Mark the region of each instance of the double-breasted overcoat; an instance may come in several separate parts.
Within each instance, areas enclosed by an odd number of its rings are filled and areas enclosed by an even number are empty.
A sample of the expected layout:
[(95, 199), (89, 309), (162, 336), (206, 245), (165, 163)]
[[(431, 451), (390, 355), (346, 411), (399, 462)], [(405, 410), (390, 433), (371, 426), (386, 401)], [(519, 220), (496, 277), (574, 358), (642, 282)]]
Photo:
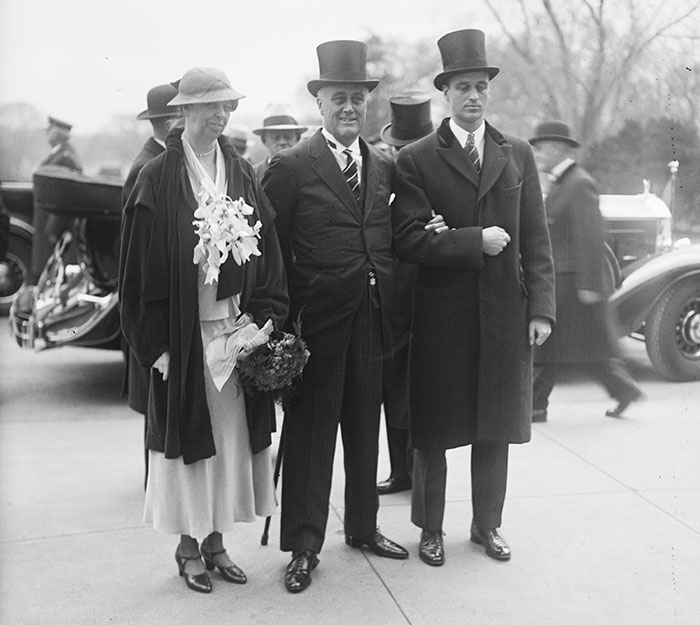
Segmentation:
[[(486, 124), (482, 173), (477, 173), (445, 121), (435, 133), (400, 150), (394, 180), (395, 201), (393, 207), (394, 245), (398, 257), (417, 264), (410, 352), (410, 414), (413, 443), (417, 449), (446, 449), (482, 441), (517, 443), (527, 442), (531, 436), (532, 352), (528, 337), (528, 321), (537, 316), (555, 320), (553, 264), (542, 196), (532, 149), (525, 140), (503, 134)], [(490, 226), (500, 226), (510, 234), (511, 241), (497, 257), (484, 254), (482, 247), (482, 229)], [(442, 214), (450, 230), (437, 234), (423, 229), (433, 214)]]

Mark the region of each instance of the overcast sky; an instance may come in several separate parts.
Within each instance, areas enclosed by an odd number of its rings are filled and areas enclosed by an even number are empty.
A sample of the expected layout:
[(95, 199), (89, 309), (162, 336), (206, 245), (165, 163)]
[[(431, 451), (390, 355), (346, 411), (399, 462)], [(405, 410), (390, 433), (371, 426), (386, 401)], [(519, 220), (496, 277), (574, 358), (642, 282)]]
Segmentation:
[(368, 29), (379, 34), (438, 38), (444, 33), (464, 27), (493, 28), (493, 20), (472, 18), (474, 4), (458, 0), (355, 0), (351, 2), (260, 0), (207, 0), (203, 2), (156, 0), (121, 0), (106, 2), (99, 0), (0, 0), (0, 103), (27, 101), (47, 113), (73, 122), (76, 132), (98, 129), (116, 113), (135, 114), (145, 108), (145, 93), (153, 85), (178, 79), (190, 66), (215, 66), (227, 72), (235, 88), (248, 96), (241, 104), (240, 111), (261, 111), (269, 101), (287, 101), (306, 77), (318, 74), (315, 46), (327, 40), (344, 38), (364, 39)]

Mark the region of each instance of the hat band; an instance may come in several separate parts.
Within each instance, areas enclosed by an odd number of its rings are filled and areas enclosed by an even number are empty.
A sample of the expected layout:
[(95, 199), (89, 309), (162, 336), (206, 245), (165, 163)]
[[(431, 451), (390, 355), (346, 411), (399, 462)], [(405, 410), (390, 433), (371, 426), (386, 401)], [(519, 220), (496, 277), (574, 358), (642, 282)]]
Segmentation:
[(277, 116), (272, 116), (268, 117), (263, 120), (263, 127), (269, 126), (284, 125), (298, 125), (295, 119), (290, 116), (281, 115)]
[(321, 73), (318, 80), (324, 80), (336, 82), (341, 82), (345, 81), (352, 82), (366, 82), (371, 80), (367, 78), (366, 72), (354, 72), (350, 71), (341, 74), (333, 72)]
[(489, 67), (485, 59), (474, 59), (468, 60), (464, 60), (458, 61), (451, 63), (444, 67), (444, 72), (462, 69), (471, 69), (484, 68)]

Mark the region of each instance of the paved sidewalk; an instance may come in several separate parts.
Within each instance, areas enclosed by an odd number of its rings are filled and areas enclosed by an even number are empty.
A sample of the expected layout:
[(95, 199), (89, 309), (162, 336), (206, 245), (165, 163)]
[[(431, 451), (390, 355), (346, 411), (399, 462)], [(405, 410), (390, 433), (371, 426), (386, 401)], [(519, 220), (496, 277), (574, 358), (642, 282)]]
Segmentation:
[[(273, 519), (269, 546), (259, 546), (263, 522), (240, 525), (224, 539), (231, 555), (250, 577), (246, 586), (229, 585), (213, 573), (214, 593), (205, 596), (187, 590), (178, 575), (174, 557), (176, 538), (159, 533), (142, 524), (142, 420), (118, 398), (119, 354), (67, 348), (36, 354), (20, 351), (7, 338), (3, 322), (0, 331), (0, 620), (5, 625), (161, 624), (224, 623), (270, 625), (369, 623), (377, 625), (496, 625), (696, 625), (700, 616), (700, 382), (669, 386), (650, 375), (643, 383), (647, 401), (633, 406), (627, 419), (601, 417), (609, 403), (600, 388), (573, 378), (555, 389), (550, 423), (535, 425), (531, 444), (512, 447), (509, 486), (503, 530), (514, 552), (510, 562), (495, 562), (469, 541), (468, 449), (449, 452), (448, 503), (446, 513), (446, 566), (430, 568), (417, 558), (419, 531), (409, 523), (410, 494), (403, 493), (382, 497), (379, 521), (383, 532), (411, 550), (408, 561), (385, 560), (347, 547), (342, 540), (342, 453), (338, 453), (326, 544), (309, 590), (295, 596), (286, 593), (281, 579), (289, 556), (278, 551), (279, 516)], [(90, 384), (76, 394), (75, 377), (90, 372)], [(386, 448), (382, 448), (379, 479), (389, 475)], [(632, 345), (633, 356), (643, 362), (643, 349)], [(46, 381), (59, 366), (59, 376)]]

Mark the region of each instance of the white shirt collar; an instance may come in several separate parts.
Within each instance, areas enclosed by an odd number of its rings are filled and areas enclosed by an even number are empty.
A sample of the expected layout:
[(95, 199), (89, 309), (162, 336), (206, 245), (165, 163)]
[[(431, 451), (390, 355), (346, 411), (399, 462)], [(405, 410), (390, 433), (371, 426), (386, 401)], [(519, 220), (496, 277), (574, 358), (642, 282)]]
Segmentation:
[(329, 145), (330, 148), (337, 154), (342, 154), (344, 150), (349, 149), (354, 159), (361, 159), (361, 155), (359, 137), (349, 146), (347, 148), (322, 126), (321, 131), (326, 140), (335, 144), (336, 148), (334, 149)]
[(554, 181), (558, 180), (575, 162), (573, 158), (566, 158), (551, 169), (550, 174), (551, 179)]
[[(450, 128), (462, 148), (466, 146), (468, 139), (469, 132), (460, 126), (450, 117), (449, 124)], [(483, 148), (485, 133), (485, 123), (482, 121), (481, 125), (473, 132), (475, 139), (475, 144), (479, 153), (480, 157), (483, 157)]]

